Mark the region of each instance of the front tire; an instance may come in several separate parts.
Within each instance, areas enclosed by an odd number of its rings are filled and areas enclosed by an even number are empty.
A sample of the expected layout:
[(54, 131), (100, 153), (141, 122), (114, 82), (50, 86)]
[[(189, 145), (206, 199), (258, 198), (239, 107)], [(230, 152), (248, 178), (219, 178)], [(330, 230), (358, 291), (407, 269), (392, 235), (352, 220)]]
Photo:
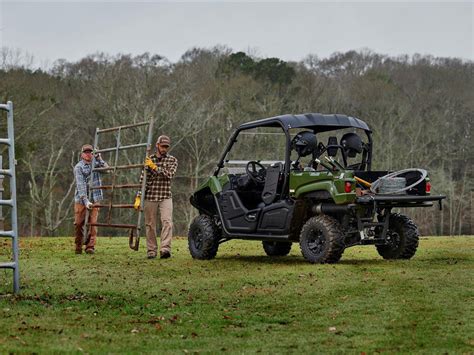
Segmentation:
[(339, 261), (345, 249), (344, 238), (344, 234), (339, 222), (332, 217), (325, 215), (319, 215), (308, 220), (303, 227), (300, 234), (300, 245), (301, 251), (306, 260), (312, 263), (335, 263)]
[(288, 255), (290, 251), (292, 246), (292, 242), (278, 242), (264, 241), (262, 242), (263, 248), (264, 250), (267, 255), (273, 257), (284, 256)]
[(385, 259), (409, 259), (413, 257), (417, 249), (419, 241), (419, 234), (417, 226), (411, 219), (404, 215), (396, 213), (389, 214), (389, 225), (386, 238), (387, 238), (387, 243), (382, 245), (376, 245), (378, 253)]
[(189, 228), (188, 237), (188, 245), (191, 256), (196, 259), (205, 260), (213, 259), (216, 255), (218, 250), (220, 233), (218, 228), (212, 219), (212, 218), (206, 215), (198, 215), (192, 222)]

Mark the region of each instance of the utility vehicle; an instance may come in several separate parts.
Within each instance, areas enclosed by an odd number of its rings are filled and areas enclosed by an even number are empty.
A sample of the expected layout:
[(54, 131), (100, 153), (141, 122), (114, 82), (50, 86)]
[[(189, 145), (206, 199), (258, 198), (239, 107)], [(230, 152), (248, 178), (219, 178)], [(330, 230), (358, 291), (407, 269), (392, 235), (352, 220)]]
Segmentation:
[(215, 257), (221, 243), (234, 239), (261, 240), (266, 254), (270, 256), (283, 256), (289, 253), (293, 243), (299, 243), (304, 258), (311, 263), (335, 263), (340, 259), (345, 248), (356, 245), (374, 245), (381, 256), (386, 259), (411, 259), (418, 248), (419, 233), (416, 225), (407, 215), (391, 212), (395, 208), (432, 206), (434, 201), (441, 203), (445, 196), (431, 194), (431, 183), (424, 169), (410, 169), (394, 172), (372, 170), (372, 133), (367, 124), (358, 118), (336, 114), (307, 114), (278, 116), (242, 124), (232, 134), (218, 162), (213, 174), (197, 188), (189, 200), (199, 213), (189, 226), (188, 243), (192, 257), (198, 259), (211, 259)]

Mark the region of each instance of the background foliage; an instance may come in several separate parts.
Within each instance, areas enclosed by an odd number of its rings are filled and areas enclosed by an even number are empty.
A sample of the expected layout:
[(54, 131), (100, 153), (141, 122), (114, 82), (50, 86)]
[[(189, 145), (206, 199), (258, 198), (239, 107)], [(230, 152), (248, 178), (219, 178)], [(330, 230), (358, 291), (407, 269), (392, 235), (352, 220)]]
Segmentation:
[[(30, 58), (19, 51), (3, 48), (0, 53), (0, 102), (14, 101), (20, 226), (22, 235), (55, 235), (72, 233), (72, 166), (77, 162), (80, 145), (93, 141), (95, 129), (121, 125), (155, 119), (154, 139), (164, 133), (171, 135), (173, 142), (172, 154), (180, 160), (174, 188), (176, 233), (183, 234), (194, 212), (188, 202), (189, 196), (200, 180), (210, 173), (232, 130), (243, 122), (286, 113), (343, 113), (364, 119), (374, 131), (374, 169), (391, 170), (410, 167), (422, 167), (429, 170), (434, 192), (446, 194), (448, 199), (442, 212), (432, 209), (410, 211), (424, 234), (472, 234), (473, 196), (473, 170), (472, 119), (474, 111), (473, 62), (422, 55), (391, 57), (367, 51), (352, 51), (332, 54), (328, 59), (309, 54), (303, 61), (287, 63), (277, 58), (255, 58), (241, 52), (235, 54), (223, 46), (210, 49), (194, 48), (185, 53), (177, 63), (171, 63), (164, 57), (147, 53), (138, 56), (94, 54), (75, 62), (59, 60), (47, 71), (32, 69)], [(0, 131), (5, 129), (5, 120), (1, 119)], [(141, 159), (136, 153), (128, 160)]]

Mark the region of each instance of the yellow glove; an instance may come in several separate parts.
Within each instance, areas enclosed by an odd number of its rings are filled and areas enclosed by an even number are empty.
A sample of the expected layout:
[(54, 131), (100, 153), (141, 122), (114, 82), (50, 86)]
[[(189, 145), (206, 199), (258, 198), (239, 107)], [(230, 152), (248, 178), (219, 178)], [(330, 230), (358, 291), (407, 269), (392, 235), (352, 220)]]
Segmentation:
[(151, 169), (156, 171), (158, 168), (156, 164), (154, 163), (150, 157), (146, 157), (145, 162), (145, 166), (150, 168)]
[(134, 208), (134, 209), (138, 210), (140, 207), (141, 201), (141, 197), (142, 196), (138, 195), (135, 197)]

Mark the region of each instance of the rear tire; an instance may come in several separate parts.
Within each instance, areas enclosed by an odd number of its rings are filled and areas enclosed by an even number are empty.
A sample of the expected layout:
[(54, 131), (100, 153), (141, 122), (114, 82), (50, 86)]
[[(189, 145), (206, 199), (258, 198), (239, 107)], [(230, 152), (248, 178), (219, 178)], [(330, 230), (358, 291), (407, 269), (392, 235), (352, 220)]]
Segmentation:
[(290, 251), (292, 246), (292, 242), (278, 242), (264, 241), (262, 242), (263, 248), (264, 250), (267, 255), (273, 257), (284, 256), (288, 255)]
[(220, 231), (212, 219), (212, 218), (206, 215), (198, 215), (192, 222), (189, 228), (188, 237), (188, 246), (192, 257), (196, 259), (205, 260), (213, 259), (217, 253), (219, 245)]
[(319, 215), (308, 220), (303, 227), (300, 234), (300, 245), (301, 251), (306, 260), (312, 263), (335, 263), (339, 261), (345, 249), (344, 238), (344, 234), (338, 221), (332, 217), (325, 215)]
[(385, 259), (409, 259), (413, 257), (416, 252), (419, 240), (419, 234), (417, 226), (411, 219), (404, 215), (396, 213), (389, 214), (389, 225), (387, 233), (387, 243), (383, 245), (376, 245), (376, 248), (379, 254)]

